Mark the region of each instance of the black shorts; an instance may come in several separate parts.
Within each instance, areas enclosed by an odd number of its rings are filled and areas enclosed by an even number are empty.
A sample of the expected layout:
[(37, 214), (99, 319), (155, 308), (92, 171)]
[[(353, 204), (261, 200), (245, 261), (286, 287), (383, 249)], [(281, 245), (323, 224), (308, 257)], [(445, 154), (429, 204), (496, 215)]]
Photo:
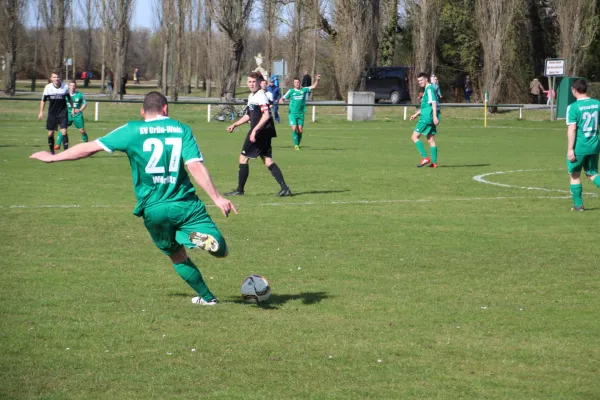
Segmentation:
[(66, 114), (65, 112), (65, 114), (53, 115), (49, 114), (47, 120), (46, 129), (49, 131), (56, 131), (58, 126), (59, 129), (66, 129), (68, 125), (68, 118)]
[(256, 142), (250, 142), (250, 133), (248, 133), (242, 148), (241, 155), (253, 159), (260, 157), (272, 158), (271, 135), (265, 135), (257, 138)]

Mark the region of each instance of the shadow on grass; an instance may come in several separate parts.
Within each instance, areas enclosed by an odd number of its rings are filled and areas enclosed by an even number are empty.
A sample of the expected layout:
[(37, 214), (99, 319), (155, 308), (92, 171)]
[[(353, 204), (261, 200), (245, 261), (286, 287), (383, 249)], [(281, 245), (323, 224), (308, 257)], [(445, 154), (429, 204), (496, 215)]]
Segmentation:
[(264, 309), (278, 309), (282, 305), (293, 300), (301, 300), (303, 305), (312, 305), (321, 302), (321, 301), (331, 297), (325, 292), (305, 292), (297, 294), (272, 294), (268, 301), (264, 303), (255, 304), (247, 303), (241, 298), (233, 298), (227, 299), (227, 302), (251, 305)]
[[(310, 146), (301, 146), (301, 150), (298, 152), (300, 153), (303, 151), (344, 151), (352, 149), (350, 148), (313, 148)], [(285, 149), (292, 149), (293, 151), (293, 147), (289, 146), (273, 146), (274, 148)]]
[(300, 196), (300, 195), (319, 194), (339, 193), (345, 192), (349, 192), (351, 190), (347, 189), (342, 189), (344, 190), (331, 190), (313, 191), (297, 192), (293, 192), (293, 197)]
[(491, 166), (491, 164), (469, 164), (465, 165), (440, 165), (439, 168), (460, 168), (467, 167), (465, 168), (476, 167), (480, 167)]

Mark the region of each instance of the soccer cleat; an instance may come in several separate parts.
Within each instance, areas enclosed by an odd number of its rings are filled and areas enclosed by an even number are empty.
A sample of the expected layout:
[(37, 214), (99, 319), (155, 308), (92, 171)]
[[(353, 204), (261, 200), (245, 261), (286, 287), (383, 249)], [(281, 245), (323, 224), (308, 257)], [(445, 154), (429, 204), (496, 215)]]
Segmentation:
[(570, 211), (576, 211), (581, 212), (585, 211), (583, 204), (582, 206), (577, 207), (575, 206), (570, 209)]
[(438, 168), (438, 167), (437, 163), (431, 163), (430, 166), (430, 168)]
[(298, 145), (296, 145), (294, 146), (295, 150), (300, 150), (300, 146)]
[(224, 194), (226, 196), (243, 196), (245, 192), (243, 191), (237, 190), (239, 189), (235, 189), (231, 191)]
[(210, 252), (217, 252), (219, 248), (219, 244), (213, 236), (206, 234), (196, 232), (192, 232), (189, 236), (189, 240), (198, 248)]
[(196, 297), (192, 298), (192, 303), (195, 304), (207, 306), (213, 306), (218, 304), (218, 300), (215, 298), (209, 301), (204, 300), (203, 298), (198, 296), (199, 297)]
[(59, 150), (60, 149), (60, 145), (55, 145), (54, 148), (54, 150)]
[(424, 166), (430, 163), (430, 159), (427, 157), (426, 157), (421, 160), (421, 162), (416, 166), (419, 168)]
[(279, 197), (287, 197), (292, 196), (292, 194), (289, 188), (284, 189), (280, 190), (276, 196)]

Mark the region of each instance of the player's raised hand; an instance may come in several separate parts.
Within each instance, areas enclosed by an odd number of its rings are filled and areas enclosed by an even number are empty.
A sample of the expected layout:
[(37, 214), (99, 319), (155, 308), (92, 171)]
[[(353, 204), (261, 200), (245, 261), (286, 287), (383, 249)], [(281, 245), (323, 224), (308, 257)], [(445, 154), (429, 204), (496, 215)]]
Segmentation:
[(319, 80), (321, 79), (321, 75), (320, 74), (316, 74), (315, 77), (318, 81)]
[(227, 131), (230, 133), (233, 132), (236, 127), (233, 123), (232, 125), (231, 125), (227, 127)]
[(43, 162), (49, 163), (53, 161), (54, 155), (46, 151), (41, 151), (39, 152), (34, 153), (28, 158), (32, 159), (36, 159), (39, 160)]
[(233, 211), (236, 214), (238, 214), (237, 210), (234, 205), (231, 201), (221, 196), (219, 196), (214, 202), (216, 206), (220, 208), (224, 216), (226, 217), (230, 214), (229, 213)]

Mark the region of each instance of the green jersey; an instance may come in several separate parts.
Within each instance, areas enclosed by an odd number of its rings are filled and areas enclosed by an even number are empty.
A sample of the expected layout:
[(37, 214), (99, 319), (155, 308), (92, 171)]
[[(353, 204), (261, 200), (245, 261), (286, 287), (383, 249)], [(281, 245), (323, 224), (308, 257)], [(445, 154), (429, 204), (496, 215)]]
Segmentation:
[(178, 121), (165, 117), (159, 117), (155, 119), (144, 121), (131, 121), (97, 140), (98, 144), (110, 154), (116, 150), (126, 153), (129, 159), (132, 172), (133, 183), (137, 202), (134, 213), (137, 217), (143, 215), (144, 209), (158, 203), (181, 200), (195, 196), (195, 190), (183, 165), (196, 161), (204, 161), (190, 127)]
[[(77, 90), (74, 94), (70, 94), (71, 99), (73, 103), (73, 108), (77, 110), (79, 110), (82, 106), (86, 104), (86, 101), (82, 93), (78, 91)], [(69, 115), (71, 111), (71, 105), (68, 101), (67, 104)]]
[(429, 84), (425, 87), (423, 96), (421, 102), (421, 110), (420, 117), (419, 121), (429, 124), (433, 124), (433, 111), (432, 104), (436, 102), (437, 115), (438, 117), (440, 113), (439, 106), (435, 90), (433, 85)]
[(290, 99), (289, 112), (291, 114), (304, 114), (306, 106), (306, 93), (310, 93), (310, 87), (303, 87), (299, 89), (291, 88), (284, 96), (285, 99)]
[(566, 121), (567, 125), (576, 125), (576, 133), (574, 151), (576, 155), (585, 155), (598, 154), (600, 150), (598, 138), (598, 121), (600, 109), (600, 101), (589, 98), (584, 98), (576, 101), (568, 106), (567, 111), (567, 116)]

